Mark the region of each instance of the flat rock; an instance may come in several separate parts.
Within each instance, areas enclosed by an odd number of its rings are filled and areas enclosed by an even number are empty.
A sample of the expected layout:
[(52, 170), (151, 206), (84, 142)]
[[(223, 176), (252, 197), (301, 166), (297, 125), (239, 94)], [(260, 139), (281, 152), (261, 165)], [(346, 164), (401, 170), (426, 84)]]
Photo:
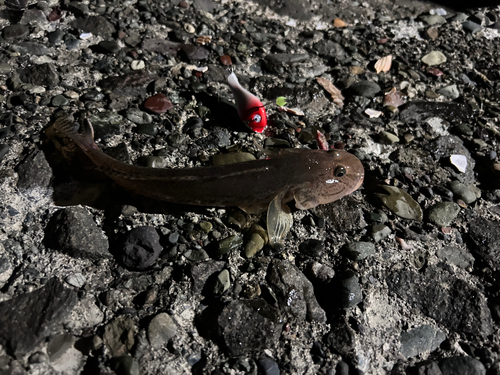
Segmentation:
[(280, 307), (301, 320), (305, 320), (322, 322), (326, 322), (326, 316), (324, 311), (319, 305), (314, 294), (314, 289), (311, 283), (299, 269), (294, 265), (287, 261), (274, 260), (269, 267), (266, 278), (277, 296)]
[(21, 39), (29, 35), (29, 27), (25, 25), (18, 24), (14, 24), (6, 27), (3, 30), (3, 36), (5, 40), (10, 41), (17, 39)]
[(40, 149), (30, 154), (19, 166), (17, 172), (19, 176), (17, 186), (20, 190), (29, 192), (34, 189), (39, 188), (45, 189), (49, 187), (50, 182), (53, 176), (52, 170), (45, 157), (44, 153)]
[(346, 96), (358, 96), (365, 97), (370, 99), (375, 97), (381, 90), (380, 86), (376, 83), (371, 81), (361, 81), (356, 83), (349, 87), (346, 91)]
[(439, 51), (433, 51), (428, 54), (424, 56), (421, 60), (423, 63), (429, 66), (433, 66), (442, 64), (446, 62), (447, 60), (446, 56), (441, 52)]
[(222, 339), (227, 351), (230, 356), (239, 356), (268, 348), (272, 348), (278, 343), (282, 328), (283, 323), (279, 315), (279, 311), (261, 299), (254, 299), (250, 300), (234, 300), (227, 305), (222, 311), (218, 318), (218, 326)]
[(500, 270), (500, 222), (488, 220), (484, 218), (476, 218), (469, 223), (469, 235), (475, 246), (474, 245), (471, 249), (474, 253), (496, 270)]
[(396, 187), (392, 186), (381, 185), (380, 188), (383, 192), (375, 194), (383, 204), (385, 206), (395, 214), (405, 219), (422, 220), (423, 215), (422, 210), (419, 204), (405, 191)]
[(436, 252), (436, 256), (442, 260), (450, 263), (462, 268), (467, 269), (471, 269), (474, 263), (474, 257), (467, 251), (457, 247), (453, 246), (444, 246), (446, 247), (439, 248)]
[(453, 202), (441, 202), (437, 203), (429, 209), (428, 218), (430, 222), (440, 227), (446, 227), (450, 225), (455, 219), (458, 215), (460, 211), (460, 206)]
[(17, 52), (21, 54), (39, 56), (44, 56), (49, 54), (51, 50), (44, 45), (36, 42), (19, 42), (19, 43), (11, 45), (10, 48), (12, 51)]
[(135, 335), (137, 332), (137, 328), (132, 318), (126, 315), (120, 315), (105, 326), (104, 331), (103, 340), (110, 351), (113, 357), (119, 357), (129, 353), (135, 342)]
[(15, 297), (10, 300), (0, 303), (0, 344), (12, 355), (18, 358), (22, 357), (33, 349), (47, 338), (55, 333), (62, 328), (62, 323), (72, 310), (77, 302), (77, 294), (71, 289), (65, 288), (58, 279), (54, 278), (48, 281), (43, 287), (30, 293), (26, 293)]
[(43, 63), (45, 64), (36, 65), (25, 68), (19, 71), (19, 75), (22, 82), (30, 84), (52, 88), (59, 84), (59, 77), (54, 66), (49, 63)]
[(93, 35), (97, 35), (106, 38), (111, 37), (116, 30), (113, 24), (106, 19), (105, 17), (101, 16), (93, 16), (85, 18), (78, 18), (70, 24), (72, 27), (79, 30), (92, 33)]
[(447, 328), (454, 331), (484, 337), (488, 336), (493, 330), (491, 313), (488, 307), (486, 298), (480, 290), (464, 281), (456, 278), (439, 267), (431, 266), (426, 268), (424, 272), (420, 273), (407, 269), (403, 269), (391, 271), (387, 278), (389, 289), (407, 302), (411, 308), (415, 308)]
[(155, 348), (159, 348), (165, 344), (175, 336), (177, 332), (177, 326), (171, 316), (166, 313), (160, 313), (152, 318), (148, 326), (148, 339), (151, 345)]
[(87, 210), (82, 207), (70, 207), (60, 210), (55, 213), (50, 220), (45, 231), (46, 246), (61, 251), (74, 257), (96, 259), (112, 257), (108, 250), (109, 246), (107, 238), (102, 231), (96, 224), (92, 216)]
[(414, 357), (425, 352), (431, 352), (439, 347), (439, 346), (446, 338), (446, 334), (442, 331), (431, 325), (423, 325), (401, 333), (400, 338), (401, 345), (400, 352), (407, 358)]
[(439, 362), (439, 366), (442, 375), (453, 375), (457, 374), (464, 375), (486, 375), (486, 370), (483, 364), (478, 360), (474, 358), (467, 356), (457, 356), (443, 359)]

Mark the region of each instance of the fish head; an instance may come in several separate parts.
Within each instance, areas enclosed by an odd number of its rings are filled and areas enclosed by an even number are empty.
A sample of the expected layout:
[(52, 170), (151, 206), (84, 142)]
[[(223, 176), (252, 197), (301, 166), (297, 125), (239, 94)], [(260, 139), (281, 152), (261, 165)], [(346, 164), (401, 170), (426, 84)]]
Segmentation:
[(327, 204), (335, 201), (357, 190), (361, 185), (364, 179), (364, 169), (362, 164), (357, 157), (343, 150), (331, 150), (326, 152), (322, 151), (318, 151), (318, 156), (311, 158), (311, 166), (310, 170), (313, 174), (309, 182), (294, 189), (293, 193), (296, 203), (296, 207), (300, 209), (307, 209), (312, 208), (320, 204)]
[(242, 120), (249, 128), (255, 132), (262, 133), (267, 125), (267, 116), (266, 111), (263, 105), (251, 108), (245, 111), (245, 113), (241, 115)]

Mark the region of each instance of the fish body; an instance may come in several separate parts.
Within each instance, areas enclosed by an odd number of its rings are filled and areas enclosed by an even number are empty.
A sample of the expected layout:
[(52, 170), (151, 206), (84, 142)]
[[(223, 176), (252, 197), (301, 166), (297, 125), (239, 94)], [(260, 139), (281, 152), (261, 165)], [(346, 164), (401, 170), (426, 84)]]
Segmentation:
[(268, 233), (276, 245), (282, 243), (292, 223), (291, 215), (285, 203), (294, 199), (296, 207), (300, 209), (309, 209), (321, 204), (330, 203), (359, 189), (364, 177), (364, 169), (359, 159), (343, 150), (323, 150), (285, 149), (272, 158), (219, 166), (179, 169), (165, 169), (134, 166), (115, 159), (105, 154), (98, 148), (93, 139), (93, 130), (89, 121), (84, 121), (82, 134), (78, 132), (67, 116), (57, 118), (54, 125), (57, 130), (70, 138), (78, 145), (100, 170), (125, 188), (138, 194), (159, 200), (182, 204), (221, 207), (233, 206), (246, 207), (268, 207)]
[(83, 127), (83, 133), (78, 133), (70, 119), (61, 116), (54, 124), (56, 129), (77, 143), (98, 168), (122, 186), (139, 194), (160, 200), (184, 204), (208, 206), (246, 206), (269, 203), (282, 189), (287, 191), (286, 197), (288, 201), (295, 197), (297, 208), (306, 209), (334, 201), (357, 190), (363, 181), (364, 171), (362, 164), (354, 155), (342, 150), (324, 150), (285, 149), (271, 158), (219, 166), (179, 169), (165, 169), (136, 166), (121, 162), (103, 153), (93, 141), (93, 128), (88, 120)]
[(267, 125), (267, 115), (263, 103), (257, 97), (241, 86), (234, 72), (232, 72), (228, 78), (228, 83), (232, 91), (236, 104), (238, 114), (241, 119), (249, 128), (258, 133), (262, 133)]

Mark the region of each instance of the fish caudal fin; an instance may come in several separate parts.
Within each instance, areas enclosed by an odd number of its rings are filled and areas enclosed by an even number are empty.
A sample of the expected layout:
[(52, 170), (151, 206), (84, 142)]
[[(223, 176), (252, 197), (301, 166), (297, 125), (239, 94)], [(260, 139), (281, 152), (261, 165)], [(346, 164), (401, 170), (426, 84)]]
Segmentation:
[(84, 151), (88, 151), (91, 149), (98, 149), (94, 142), (94, 132), (91, 123), (86, 118), (81, 127), (81, 133), (79, 133), (73, 122), (69, 118), (67, 115), (62, 115), (54, 121), (54, 126), (58, 131), (71, 139)]

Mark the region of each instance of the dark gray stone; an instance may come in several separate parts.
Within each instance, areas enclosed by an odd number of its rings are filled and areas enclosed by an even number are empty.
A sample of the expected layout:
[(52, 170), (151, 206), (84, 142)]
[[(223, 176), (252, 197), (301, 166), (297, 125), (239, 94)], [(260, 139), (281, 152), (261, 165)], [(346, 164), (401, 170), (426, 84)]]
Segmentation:
[(273, 260), (269, 267), (266, 278), (277, 297), (280, 308), (301, 320), (305, 320), (322, 322), (326, 322), (326, 315), (323, 309), (319, 305), (314, 294), (314, 290), (312, 284), (296, 266), (287, 261)]
[(349, 87), (346, 91), (346, 96), (360, 96), (365, 97), (370, 99), (374, 97), (378, 93), (382, 90), (377, 83), (370, 81), (361, 81), (356, 83)]
[(354, 272), (346, 272), (342, 277), (341, 283), (342, 289), (342, 300), (344, 308), (350, 308), (360, 303), (363, 299), (362, 290), (358, 278)]
[(220, 272), (226, 265), (226, 263), (222, 261), (209, 261), (195, 264), (191, 268), (191, 275), (193, 282), (193, 293), (198, 294), (202, 292), (208, 279), (212, 276), (214, 276)]
[(264, 375), (280, 375), (280, 370), (278, 365), (275, 361), (270, 358), (266, 357), (265, 357), (258, 360), (258, 364), (261, 370), (263, 371)]
[(210, 54), (210, 51), (202, 46), (190, 45), (186, 44), (182, 44), (180, 47), (182, 51), (183, 51), (187, 58), (189, 60), (194, 62), (195, 61), (204, 60), (208, 58)]
[(17, 187), (23, 191), (29, 191), (35, 188), (46, 188), (48, 187), (53, 176), (51, 168), (47, 161), (43, 152), (39, 150), (36, 150), (27, 157), (19, 166), (17, 172), (19, 176)]
[(401, 346), (400, 351), (407, 359), (416, 356), (425, 352), (433, 352), (446, 338), (446, 334), (442, 331), (431, 325), (423, 325), (406, 332), (402, 332), (400, 338)]
[(345, 58), (346, 54), (345, 50), (340, 44), (328, 39), (323, 39), (317, 43), (313, 46), (316, 51), (321, 55), (323, 55), (336, 58), (340, 60)]
[(486, 375), (486, 370), (483, 364), (478, 360), (474, 358), (466, 356), (458, 356), (442, 359), (439, 363), (439, 367), (443, 375)]
[(98, 44), (100, 48), (101, 48), (106, 52), (113, 54), (115, 54), (119, 52), (121, 48), (120, 47), (116, 42), (112, 41), (102, 41)]
[(440, 202), (437, 203), (429, 209), (428, 218), (430, 222), (440, 227), (446, 227), (450, 225), (456, 218), (460, 211), (460, 206), (453, 202)]
[(26, 293), (15, 297), (10, 300), (0, 303), (0, 343), (9, 353), (17, 358), (21, 358), (28, 353), (39, 344), (62, 327), (62, 323), (72, 310), (77, 302), (77, 293), (70, 289), (64, 288), (62, 283), (58, 279), (54, 278), (48, 281), (43, 287), (30, 293)]
[(145, 39), (142, 43), (142, 49), (151, 52), (155, 52), (160, 53), (167, 56), (175, 56), (180, 49), (180, 43), (174, 42), (168, 40), (160, 39)]
[(14, 44), (10, 46), (10, 49), (15, 52), (26, 55), (44, 56), (50, 53), (50, 49), (44, 45), (39, 43), (33, 42), (19, 42), (21, 43)]
[(468, 32), (472, 34), (476, 34), (478, 32), (482, 30), (482, 26), (479, 24), (468, 20), (462, 23), (462, 25), (463, 29)]
[(354, 242), (347, 244), (344, 251), (349, 258), (355, 260), (360, 260), (365, 259), (370, 256), (376, 253), (376, 249), (374, 244), (370, 242), (365, 242), (362, 241), (358, 242)]
[(5, 40), (10, 41), (17, 39), (21, 39), (29, 35), (29, 27), (25, 25), (18, 24), (14, 24), (6, 27), (3, 30), (3, 36)]
[(446, 119), (448, 118), (453, 119), (460, 119), (467, 120), (471, 114), (470, 108), (466, 105), (458, 103), (434, 102), (412, 101), (400, 107), (400, 119), (404, 122), (421, 122), (432, 117), (436, 117)]
[(51, 103), (53, 106), (58, 107), (64, 106), (68, 104), (69, 102), (69, 100), (63, 95), (57, 95), (52, 98)]
[(276, 54), (271, 54), (266, 56), (266, 61), (267, 61), (272, 64), (283, 64), (287, 65), (295, 63), (299, 63), (305, 61), (309, 59), (309, 55), (307, 54), (292, 54), (278, 53)]
[(281, 334), (283, 323), (279, 315), (279, 311), (261, 299), (247, 300), (249, 301), (235, 300), (229, 303), (222, 311), (218, 319), (218, 326), (222, 340), (226, 347), (227, 352), (231, 356), (238, 356), (265, 349), (275, 347)]
[(62, 30), (58, 29), (54, 31), (47, 34), (48, 39), (50, 44), (57, 44), (63, 41), (64, 33)]
[(104, 38), (111, 37), (114, 32), (116, 31), (114, 25), (105, 18), (101, 16), (94, 16), (86, 18), (78, 18), (70, 24), (75, 29), (80, 30), (84, 32), (90, 32), (95, 35), (98, 35)]
[(472, 268), (475, 259), (470, 253), (465, 250), (452, 246), (447, 246), (437, 250), (436, 253), (437, 257), (444, 261), (446, 261), (457, 266), (465, 269)]
[(35, 85), (47, 87), (50, 89), (58, 85), (59, 83), (59, 77), (54, 66), (48, 63), (44, 63), (46, 64), (35, 65), (22, 69), (19, 73), (20, 78), (22, 82)]
[(492, 318), (484, 294), (475, 287), (439, 268), (434, 266), (428, 266), (422, 274), (406, 269), (395, 270), (389, 273), (387, 279), (389, 290), (395, 293), (412, 307), (419, 310), (424, 314), (430, 317), (440, 324), (451, 330), (463, 333), (485, 337), (492, 333)]
[(45, 240), (48, 247), (61, 251), (75, 257), (82, 258), (99, 259), (105, 257), (110, 257), (108, 240), (101, 230), (96, 224), (92, 216), (87, 210), (82, 207), (70, 207), (58, 211), (52, 216), (45, 231)]
[(475, 246), (471, 246), (471, 250), (476, 254), (494, 269), (499, 271), (500, 267), (500, 224), (496, 221), (491, 221), (484, 218), (476, 218), (469, 223), (469, 235)]
[(132, 269), (143, 270), (151, 266), (158, 258), (163, 248), (159, 243), (160, 238), (155, 228), (147, 226), (135, 228), (128, 232), (123, 239), (123, 244), (118, 253), (121, 260), (126, 267)]

